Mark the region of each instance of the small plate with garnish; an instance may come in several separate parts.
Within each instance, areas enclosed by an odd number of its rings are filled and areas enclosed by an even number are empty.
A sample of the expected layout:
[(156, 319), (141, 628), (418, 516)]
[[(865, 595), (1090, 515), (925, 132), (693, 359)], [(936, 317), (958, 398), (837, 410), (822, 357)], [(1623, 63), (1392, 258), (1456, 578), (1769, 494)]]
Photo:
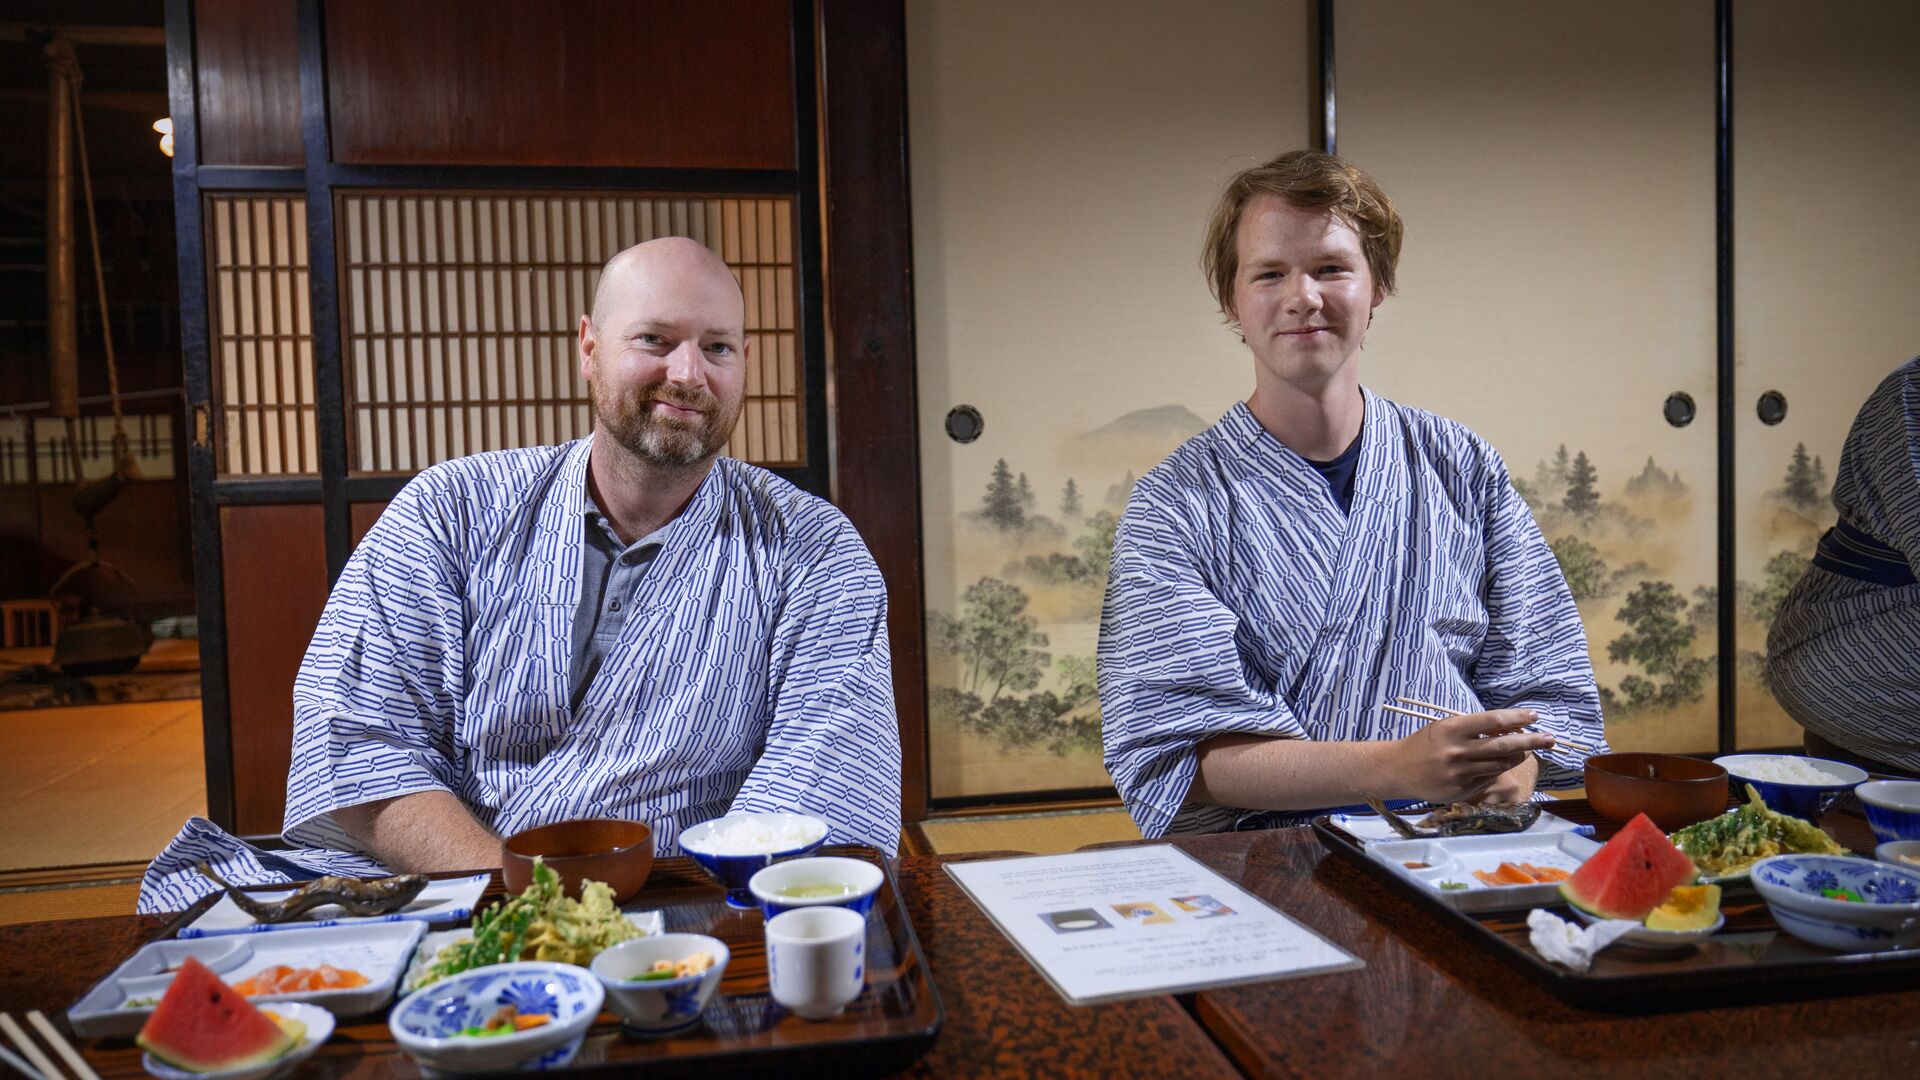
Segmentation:
[[(1718, 914), (1710, 925), (1685, 929), (1660, 929), (1641, 925), (1633, 928), (1617, 939), (1616, 943), (1629, 945), (1652, 950), (1669, 951), (1681, 949), (1712, 936), (1725, 926), (1725, 914)], [(1591, 925), (1604, 920), (1577, 906), (1569, 905), (1569, 909), (1585, 924)]]
[(84, 1037), (131, 1035), (140, 1030), (188, 957), (198, 960), (255, 1005), (297, 1001), (323, 1007), (336, 1016), (352, 1017), (374, 1012), (392, 1000), (406, 966), (426, 928), (421, 922), (403, 922), (311, 929), (269, 934), (149, 942), (93, 987), (67, 1013), (73, 1032)]

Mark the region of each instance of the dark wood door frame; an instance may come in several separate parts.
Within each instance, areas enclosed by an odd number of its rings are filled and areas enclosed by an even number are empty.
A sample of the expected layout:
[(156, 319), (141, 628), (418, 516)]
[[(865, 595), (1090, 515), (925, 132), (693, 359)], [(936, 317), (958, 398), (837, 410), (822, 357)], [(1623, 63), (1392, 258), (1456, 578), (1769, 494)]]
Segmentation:
[(863, 535), (887, 583), (895, 697), (903, 755), (903, 818), (914, 823), (927, 817), (929, 796), (921, 513), (906, 89), (905, 16), (902, 0), (838, 0), (820, 5), (828, 273), (833, 354), (836, 502)]

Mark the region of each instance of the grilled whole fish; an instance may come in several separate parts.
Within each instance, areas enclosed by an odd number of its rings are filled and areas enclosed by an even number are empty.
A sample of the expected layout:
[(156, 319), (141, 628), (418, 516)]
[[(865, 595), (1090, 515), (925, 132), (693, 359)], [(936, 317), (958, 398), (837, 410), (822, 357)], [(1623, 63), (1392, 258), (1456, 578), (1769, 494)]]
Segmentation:
[(295, 919), (318, 907), (335, 904), (354, 917), (385, 914), (402, 909), (426, 887), (428, 880), (424, 875), (409, 874), (373, 879), (365, 879), (327, 875), (309, 882), (279, 901), (266, 903), (247, 895), (242, 887), (231, 885), (216, 874), (206, 862), (195, 867), (202, 875), (221, 887), (241, 910), (262, 923), (278, 923)]
[(1541, 811), (1539, 803), (1497, 804), (1454, 803), (1434, 812), (1416, 824), (1391, 810), (1380, 799), (1369, 797), (1364, 801), (1399, 834), (1409, 839), (1421, 839), (1462, 835), (1506, 833), (1524, 831), (1536, 821)]

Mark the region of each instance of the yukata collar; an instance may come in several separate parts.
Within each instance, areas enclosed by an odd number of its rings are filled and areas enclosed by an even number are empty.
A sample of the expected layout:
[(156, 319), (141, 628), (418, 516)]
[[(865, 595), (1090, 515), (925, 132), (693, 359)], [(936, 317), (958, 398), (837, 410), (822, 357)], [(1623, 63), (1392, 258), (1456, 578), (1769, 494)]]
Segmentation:
[[(1235, 403), (1223, 418), (1222, 427), (1231, 440), (1260, 457), (1281, 461), (1291, 467), (1309, 467), (1313, 464), (1268, 431), (1251, 411), (1246, 400)], [(1376, 454), (1390, 420), (1390, 407), (1386, 400), (1363, 386), (1361, 390), (1364, 410), (1363, 429), (1360, 436), (1362, 469), (1370, 457)]]
[[(1240, 449), (1244, 458), (1256, 471), (1276, 477), (1301, 497), (1318, 499), (1327, 494), (1325, 484), (1310, 462), (1266, 430), (1244, 401), (1237, 402), (1222, 419), (1221, 428), (1230, 443)], [(1354, 498), (1388, 506), (1398, 502), (1391, 464), (1397, 423), (1394, 404), (1363, 386), (1364, 414), (1354, 491)]]
[[(671, 547), (675, 536), (709, 536), (714, 530), (724, 499), (723, 490), (727, 482), (721, 475), (729, 466), (729, 459), (722, 455), (716, 457), (708, 473), (687, 505), (679, 515), (642, 540), (658, 541), (664, 549)], [(587, 489), (587, 473), (594, 434), (590, 433), (574, 443), (562, 467), (560, 489), (565, 495), (564, 504), (574, 508), (569, 516), (574, 519), (589, 514), (604, 516)]]

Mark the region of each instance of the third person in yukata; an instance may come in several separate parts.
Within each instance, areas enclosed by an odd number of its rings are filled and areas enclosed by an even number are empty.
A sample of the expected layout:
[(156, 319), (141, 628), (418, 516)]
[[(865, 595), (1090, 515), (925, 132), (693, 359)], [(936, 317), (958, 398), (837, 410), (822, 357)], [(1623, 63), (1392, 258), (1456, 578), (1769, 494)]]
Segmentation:
[[(1540, 788), (1577, 786), (1587, 752), (1605, 752), (1600, 703), (1581, 620), (1557, 563), (1495, 449), (1459, 423), (1387, 400), (1361, 387), (1359, 356), (1373, 310), (1393, 291), (1403, 223), (1371, 176), (1328, 154), (1296, 150), (1240, 174), (1227, 185), (1209, 225), (1203, 260), (1215, 299), (1254, 357), (1254, 393), (1139, 481), (1118, 529), (1099, 639), (1099, 677), (1106, 765), (1144, 835), (1277, 825), (1374, 797), (1395, 801), (1526, 801)], [(1462, 713), (1431, 723), (1381, 708), (1405, 696)]]

